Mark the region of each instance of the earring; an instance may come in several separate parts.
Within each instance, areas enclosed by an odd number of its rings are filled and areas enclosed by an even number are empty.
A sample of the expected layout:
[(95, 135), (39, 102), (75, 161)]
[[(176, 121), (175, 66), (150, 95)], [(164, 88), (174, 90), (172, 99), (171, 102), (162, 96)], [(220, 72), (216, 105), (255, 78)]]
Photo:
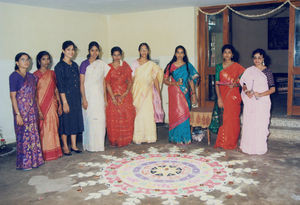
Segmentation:
[(262, 65), (265, 66), (265, 62), (263, 60)]

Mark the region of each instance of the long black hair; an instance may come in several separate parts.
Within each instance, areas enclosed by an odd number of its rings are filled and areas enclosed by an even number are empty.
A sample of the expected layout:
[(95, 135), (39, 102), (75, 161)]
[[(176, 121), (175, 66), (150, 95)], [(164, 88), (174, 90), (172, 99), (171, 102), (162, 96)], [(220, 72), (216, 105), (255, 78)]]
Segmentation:
[(225, 44), (222, 48), (222, 55), (226, 49), (232, 50), (231, 51), (233, 55), (231, 59), (232, 61), (237, 62), (238, 62), (239, 58), (239, 55), (235, 48), (230, 44)]
[(119, 52), (121, 56), (122, 54), (123, 56), (123, 52), (121, 48), (117, 46), (116, 46), (112, 48), (111, 51), (111, 56), (113, 56), (114, 52)]
[[(144, 42), (145, 43), (141, 43), (138, 48), (139, 53), (143, 45), (144, 46), (148, 49), (147, 59), (150, 60), (150, 48), (148, 44)], [(140, 56), (141, 58), (141, 55)]]
[(30, 61), (31, 57), (29, 56), (30, 55), (24, 52), (21, 52), (19, 53), (15, 56), (15, 71), (19, 69), (18, 64), (17, 66), (16, 62), (18, 62), (20, 58), (24, 55), (26, 55), (29, 59)]
[(270, 58), (263, 49), (259, 48), (255, 50), (252, 52), (252, 57), (253, 59), (255, 54), (259, 54), (263, 56), (264, 60), (265, 67), (266, 65), (267, 67), (271, 64), (271, 60)]
[[(93, 41), (89, 43), (88, 50), (89, 54), (87, 55), (87, 59), (91, 58), (90, 57), (90, 50), (95, 46), (99, 51), (100, 53), (100, 48), (99, 44), (95, 41)], [(99, 55), (95, 58), (98, 59), (100, 58)]]
[[(75, 51), (77, 50), (77, 46), (70, 40), (66, 41), (62, 44), (62, 49), (64, 50), (70, 46), (73, 46)], [(62, 61), (64, 57), (64, 53), (62, 52), (61, 54), (60, 61)]]
[(50, 60), (50, 65), (52, 62), (52, 58), (50, 54), (48, 54), (50, 53), (46, 51), (42, 51), (38, 53), (36, 59), (36, 63), (37, 69), (40, 69), (41, 67), (41, 61), (42, 57), (47, 55), (48, 56)]
[(190, 74), (188, 66), (189, 62), (188, 55), (187, 57), (186, 49), (181, 45), (180, 45), (175, 48), (175, 52), (173, 57), (172, 59), (167, 65), (164, 71), (165, 74), (168, 70), (169, 72), (169, 76), (173, 74), (171, 72), (170, 68), (171, 70), (171, 65), (175, 62), (177, 61), (176, 52), (179, 50), (177, 49), (182, 49), (184, 54), (183, 60), (185, 63), (187, 67), (187, 71), (189, 75)]

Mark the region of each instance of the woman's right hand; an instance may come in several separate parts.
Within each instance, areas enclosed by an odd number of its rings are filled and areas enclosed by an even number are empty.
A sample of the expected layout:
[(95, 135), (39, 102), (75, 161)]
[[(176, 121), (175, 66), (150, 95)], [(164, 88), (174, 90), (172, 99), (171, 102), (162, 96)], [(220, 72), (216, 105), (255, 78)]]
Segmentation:
[(115, 97), (112, 97), (112, 100), (113, 104), (117, 106), (118, 104), (118, 103)]
[(66, 114), (70, 112), (70, 109), (68, 103), (66, 102), (67, 103), (63, 103), (63, 110), (65, 114), (66, 112)]
[(183, 83), (179, 81), (176, 81), (174, 82), (176, 86), (184, 85), (183, 84)]
[(88, 107), (88, 103), (86, 99), (83, 99), (82, 106), (86, 111)]
[(220, 108), (224, 108), (223, 102), (221, 98), (218, 98), (218, 107)]
[(23, 121), (22, 116), (21, 118), (20, 114), (16, 115), (16, 117), (17, 125), (22, 126), (24, 124)]
[(245, 91), (245, 94), (250, 98), (254, 97), (253, 96), (253, 92), (249, 91)]

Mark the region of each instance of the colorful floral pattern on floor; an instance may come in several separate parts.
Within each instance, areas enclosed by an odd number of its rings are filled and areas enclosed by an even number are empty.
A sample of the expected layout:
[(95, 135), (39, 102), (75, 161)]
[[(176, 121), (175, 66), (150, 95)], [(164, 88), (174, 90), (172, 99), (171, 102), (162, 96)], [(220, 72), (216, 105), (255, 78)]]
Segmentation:
[[(83, 162), (79, 163), (79, 166), (90, 167), (91, 171), (86, 173), (80, 173), (72, 174), (71, 177), (78, 178), (79, 183), (72, 185), (81, 189), (88, 186), (96, 186), (102, 183), (108, 187), (95, 193), (89, 193), (85, 200), (101, 198), (104, 195), (108, 195), (112, 193), (117, 193), (129, 196), (123, 203), (123, 205), (136, 204), (140, 204), (145, 197), (157, 197), (163, 200), (162, 204), (179, 204), (178, 199), (193, 196), (198, 198), (208, 204), (222, 204), (225, 199), (229, 197), (234, 197), (234, 195), (247, 196), (237, 185), (245, 184), (253, 186), (258, 184), (259, 182), (247, 177), (255, 175), (253, 174), (258, 170), (250, 168), (240, 168), (238, 166), (248, 162), (245, 160), (240, 160), (222, 161), (217, 159), (225, 156), (225, 152), (212, 153), (206, 156), (203, 148), (191, 150), (189, 153), (175, 146), (166, 153), (160, 153), (158, 149), (151, 147), (148, 149), (148, 153), (139, 154), (131, 151), (124, 151), (125, 157), (120, 158), (108, 155), (101, 156), (108, 161), (107, 163)], [(210, 193), (216, 191), (222, 192), (226, 197), (217, 198)], [(88, 180), (81, 180), (85, 178)]]

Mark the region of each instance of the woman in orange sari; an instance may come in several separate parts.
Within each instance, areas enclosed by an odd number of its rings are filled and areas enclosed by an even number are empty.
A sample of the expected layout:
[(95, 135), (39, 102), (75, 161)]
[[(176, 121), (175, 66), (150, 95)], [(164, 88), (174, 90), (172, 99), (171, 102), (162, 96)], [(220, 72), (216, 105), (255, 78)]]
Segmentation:
[(126, 62), (121, 60), (122, 58), (122, 52), (121, 48), (117, 47), (113, 47), (111, 50), (111, 54), (114, 61), (109, 65), (111, 68), (107, 75), (105, 79), (108, 92), (107, 99), (108, 103), (106, 108), (106, 112), (107, 132), (109, 141), (112, 146), (116, 146), (120, 147), (130, 144), (133, 138), (134, 125), (135, 113), (135, 109), (133, 105), (133, 101), (132, 94), (130, 91), (133, 83), (132, 80), (132, 71), (130, 67)]
[(57, 112), (61, 115), (62, 111), (62, 107), (60, 101), (58, 91), (56, 87), (56, 79), (54, 71), (50, 70), (49, 67), (51, 63), (51, 59), (50, 54), (46, 51), (42, 51), (36, 56), (36, 61), (38, 70), (33, 74), (38, 78), (37, 89), (37, 101), (41, 110), (39, 114), (41, 116), (40, 119), (39, 126), (41, 142), (43, 155), (45, 161), (55, 160), (62, 156), (62, 154), (59, 137), (58, 130), (59, 121)]
[(237, 53), (232, 45), (227, 44), (222, 47), (223, 63), (216, 66), (216, 91), (218, 99), (218, 106), (224, 109), (223, 114), (223, 121), (222, 126), (219, 127), (215, 148), (220, 147), (227, 149), (234, 149), (237, 147), (237, 143), (240, 132), (240, 108), (241, 98), (239, 88), (239, 79), (245, 70), (242, 66), (235, 62), (237, 59)]

